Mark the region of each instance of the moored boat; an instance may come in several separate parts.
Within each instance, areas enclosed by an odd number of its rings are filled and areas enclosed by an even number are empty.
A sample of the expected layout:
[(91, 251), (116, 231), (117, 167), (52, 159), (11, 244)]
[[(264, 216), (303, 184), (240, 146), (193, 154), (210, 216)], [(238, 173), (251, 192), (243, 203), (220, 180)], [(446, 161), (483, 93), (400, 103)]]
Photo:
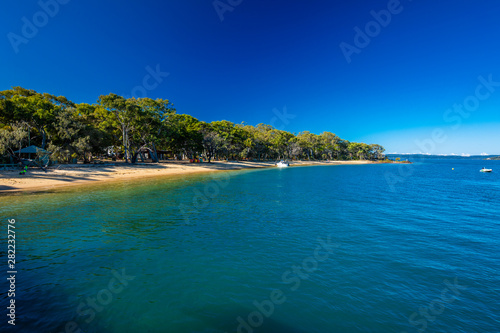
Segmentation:
[(276, 163), (276, 166), (279, 167), (289, 167), (289, 163), (282, 160), (280, 162)]

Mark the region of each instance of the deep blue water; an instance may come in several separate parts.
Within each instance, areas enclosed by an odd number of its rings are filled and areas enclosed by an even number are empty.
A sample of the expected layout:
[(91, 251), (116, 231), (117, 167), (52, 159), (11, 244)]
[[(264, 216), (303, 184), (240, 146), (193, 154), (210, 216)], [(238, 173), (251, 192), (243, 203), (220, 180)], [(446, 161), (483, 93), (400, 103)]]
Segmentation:
[[(1, 255), (6, 258), (7, 218), (16, 218), (17, 261), (16, 290), (16, 327), (7, 326), (6, 310), (2, 310), (0, 331), (25, 332), (293, 332), (500, 332), (500, 218), (500, 161), (427, 160), (408, 165), (317, 166), (230, 172), (210, 175), (86, 187), (55, 192), (0, 197), (2, 228)], [(2, 277), (0, 302), (3, 309), (8, 305), (8, 285)], [(491, 174), (479, 173), (482, 166), (495, 169)], [(2, 264), (1, 276), (6, 276), (7, 266)]]

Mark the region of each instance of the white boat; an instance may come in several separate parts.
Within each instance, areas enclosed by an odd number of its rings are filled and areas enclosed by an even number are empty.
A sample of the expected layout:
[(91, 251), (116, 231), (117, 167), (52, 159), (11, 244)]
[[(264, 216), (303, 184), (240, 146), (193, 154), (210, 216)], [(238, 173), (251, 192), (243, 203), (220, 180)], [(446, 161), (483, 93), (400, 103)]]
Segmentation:
[(487, 169), (483, 167), (480, 171), (481, 172), (492, 172), (492, 169)]
[(281, 161), (277, 163), (276, 162), (276, 166), (281, 168), (282, 167), (289, 167), (289, 163), (286, 162), (282, 160), (283, 161)]

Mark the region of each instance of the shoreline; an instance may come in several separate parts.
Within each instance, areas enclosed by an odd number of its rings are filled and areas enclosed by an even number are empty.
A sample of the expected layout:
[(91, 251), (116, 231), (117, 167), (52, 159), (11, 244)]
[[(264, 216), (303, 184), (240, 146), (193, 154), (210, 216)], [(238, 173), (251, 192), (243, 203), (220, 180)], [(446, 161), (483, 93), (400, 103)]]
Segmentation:
[[(10, 195), (29, 192), (37, 192), (93, 184), (103, 184), (112, 182), (134, 180), (156, 177), (169, 177), (237, 170), (275, 167), (275, 162), (239, 161), (215, 161), (211, 163), (190, 163), (186, 161), (169, 161), (158, 163), (137, 163), (133, 165), (120, 162), (109, 164), (95, 164), (61, 165), (48, 169), (46, 173), (40, 169), (32, 169), (25, 175), (19, 175), (19, 170), (9, 171), (0, 170), (0, 195)], [(289, 167), (323, 165), (346, 165), (379, 164), (379, 162), (361, 160), (361, 161), (291, 161)]]

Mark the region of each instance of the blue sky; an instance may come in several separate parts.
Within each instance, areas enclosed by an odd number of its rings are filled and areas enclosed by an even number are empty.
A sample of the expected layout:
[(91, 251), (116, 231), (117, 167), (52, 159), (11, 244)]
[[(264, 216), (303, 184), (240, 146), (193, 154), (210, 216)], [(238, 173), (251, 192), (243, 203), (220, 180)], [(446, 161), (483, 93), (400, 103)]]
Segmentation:
[[(414, 0), (390, 1), (311, 1), (219, 0), (217, 13), (213, 0), (139, 1), (43, 0), (39, 1), (6, 1), (0, 14), (2, 32), (0, 42), (1, 90), (18, 86), (68, 97), (75, 102), (95, 103), (99, 95), (112, 92), (127, 96), (166, 98), (173, 102), (179, 113), (187, 113), (205, 121), (226, 119), (238, 123), (272, 123), (275, 127), (297, 133), (306, 130), (316, 133), (331, 131), (348, 140), (382, 144), (390, 152), (406, 153), (417, 152), (441, 154), (500, 154), (500, 3), (492, 0), (478, 2)], [(346, 56), (346, 50), (357, 50)]]

